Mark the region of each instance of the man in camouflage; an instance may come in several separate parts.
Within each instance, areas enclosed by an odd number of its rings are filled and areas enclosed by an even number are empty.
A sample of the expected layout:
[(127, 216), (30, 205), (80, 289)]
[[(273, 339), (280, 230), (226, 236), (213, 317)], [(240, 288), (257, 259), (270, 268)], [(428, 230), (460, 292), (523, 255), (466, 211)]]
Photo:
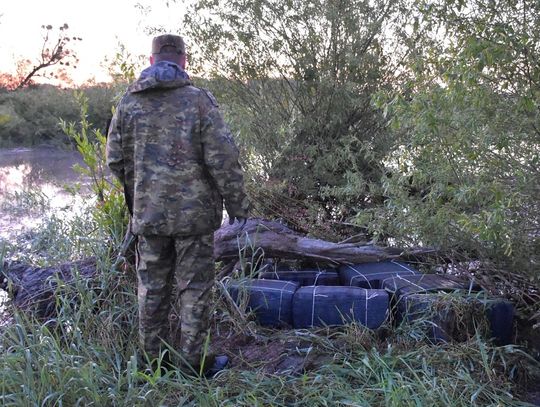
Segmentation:
[(186, 59), (184, 42), (180, 36), (162, 35), (153, 39), (151, 64), (129, 88), (119, 103), (109, 128), (107, 144), (107, 165), (124, 186), (127, 203), (132, 214), (131, 223), (132, 232), (138, 237), (137, 258), (139, 321), (139, 335), (142, 348), (151, 360), (158, 357), (169, 334), (168, 316), (171, 309), (173, 282), (175, 276), (180, 319), (180, 353), (185, 361), (196, 368), (200, 365), (202, 349), (209, 325), (209, 305), (211, 289), (214, 281), (213, 232), (222, 224), (223, 200), (230, 220), (245, 220), (248, 215), (248, 201), (243, 189), (243, 173), (238, 162), (238, 151), (219, 110), (216, 100), (209, 91), (193, 86), (185, 71)]

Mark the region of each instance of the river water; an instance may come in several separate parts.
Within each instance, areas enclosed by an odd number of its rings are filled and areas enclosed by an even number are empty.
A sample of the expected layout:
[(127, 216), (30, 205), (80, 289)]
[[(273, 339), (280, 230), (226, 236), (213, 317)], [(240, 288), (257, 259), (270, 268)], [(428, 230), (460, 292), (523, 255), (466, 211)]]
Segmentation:
[[(76, 164), (83, 164), (80, 154), (75, 151), (70, 151), (47, 147), (29, 148), (0, 149), (0, 256), (9, 255), (7, 247), (17, 247), (24, 243), (24, 236), (39, 227), (43, 219), (52, 212), (64, 207), (63, 213), (75, 213), (78, 207), (82, 206), (85, 198), (80, 194), (67, 191), (74, 190), (82, 177), (72, 168)], [(7, 299), (6, 293), (0, 290), (0, 315), (3, 309), (2, 303)]]
[(75, 164), (83, 164), (79, 152), (47, 147), (0, 149), (0, 240), (10, 240), (29, 229), (37, 226), (45, 210), (63, 207), (71, 205), (77, 205), (80, 198), (75, 194), (68, 192), (69, 188), (74, 189), (81, 176), (72, 169)]

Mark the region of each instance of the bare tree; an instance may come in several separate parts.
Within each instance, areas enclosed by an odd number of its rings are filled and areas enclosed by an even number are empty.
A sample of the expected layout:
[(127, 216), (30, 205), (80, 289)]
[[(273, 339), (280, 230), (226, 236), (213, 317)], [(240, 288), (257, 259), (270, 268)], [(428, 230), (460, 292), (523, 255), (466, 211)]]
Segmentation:
[[(33, 83), (34, 78), (39, 77), (45, 77), (59, 79), (68, 79), (66, 67), (76, 68), (76, 65), (79, 61), (72, 48), (72, 43), (83, 39), (75, 36), (70, 36), (68, 33), (69, 26), (65, 23), (56, 30), (50, 25), (42, 25), (42, 29), (44, 30), (41, 51), (38, 59), (33, 63), (28, 59), (23, 59), (17, 62), (17, 69), (15, 75), (7, 74), (0, 74), (0, 86), (13, 90), (17, 90), (25, 87)], [(55, 67), (56, 66), (62, 66), (58, 69), (47, 72), (47, 68)]]

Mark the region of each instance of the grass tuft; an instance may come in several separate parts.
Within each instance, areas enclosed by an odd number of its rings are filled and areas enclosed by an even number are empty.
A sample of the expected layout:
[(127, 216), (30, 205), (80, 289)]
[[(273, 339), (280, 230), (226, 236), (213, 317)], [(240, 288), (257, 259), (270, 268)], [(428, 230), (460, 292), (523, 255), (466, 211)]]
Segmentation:
[[(91, 284), (80, 276), (71, 284), (57, 284), (56, 317), (48, 320), (39, 320), (9, 307), (11, 322), (1, 327), (0, 344), (0, 404), (7, 406), (133, 406), (164, 405), (193, 406), (454, 406), (523, 406), (526, 388), (540, 378), (540, 364), (517, 346), (495, 347), (483, 338), (481, 325), (462, 343), (430, 345), (425, 341), (425, 329), (409, 323), (396, 329), (390, 323), (375, 332), (355, 323), (339, 328), (324, 328), (305, 330), (271, 330), (256, 325), (243, 303), (234, 306), (221, 288), (225, 282), (219, 283), (214, 295), (209, 352), (226, 353), (231, 357), (232, 368), (209, 380), (174, 369), (164, 372), (149, 369), (138, 351), (136, 280), (132, 271), (120, 271), (113, 268), (107, 243), (97, 244), (99, 233), (92, 216), (82, 216), (66, 223), (60, 214), (46, 220), (45, 229), (33, 236), (40, 244), (35, 243), (21, 256), (32, 260), (36, 250), (50, 262), (75, 258), (88, 254), (97, 255), (99, 278)], [(244, 273), (251, 274), (253, 265), (262, 263), (258, 254), (242, 263)], [(83, 236), (97, 240), (79, 244)]]

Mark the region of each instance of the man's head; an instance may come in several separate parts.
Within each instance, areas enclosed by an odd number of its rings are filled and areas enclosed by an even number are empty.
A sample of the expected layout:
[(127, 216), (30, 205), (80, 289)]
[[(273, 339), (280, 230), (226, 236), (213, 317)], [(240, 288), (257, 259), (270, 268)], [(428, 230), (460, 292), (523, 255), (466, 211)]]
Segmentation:
[(150, 63), (153, 64), (162, 61), (167, 61), (175, 63), (184, 69), (186, 65), (186, 60), (185, 45), (181, 36), (169, 34), (166, 34), (155, 37), (152, 42), (152, 54), (150, 58)]

